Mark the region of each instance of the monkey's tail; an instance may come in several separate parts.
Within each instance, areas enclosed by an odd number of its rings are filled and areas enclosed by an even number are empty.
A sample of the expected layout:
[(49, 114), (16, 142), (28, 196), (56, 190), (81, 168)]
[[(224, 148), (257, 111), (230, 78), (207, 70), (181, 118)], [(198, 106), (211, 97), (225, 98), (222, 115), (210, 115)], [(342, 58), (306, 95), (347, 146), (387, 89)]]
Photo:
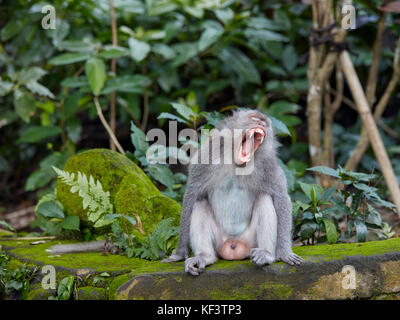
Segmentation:
[(100, 252), (104, 250), (105, 242), (105, 240), (101, 240), (99, 241), (95, 241), (84, 243), (69, 244), (55, 245), (46, 250), (46, 253), (47, 252), (54, 255), (70, 253), (91, 252)]

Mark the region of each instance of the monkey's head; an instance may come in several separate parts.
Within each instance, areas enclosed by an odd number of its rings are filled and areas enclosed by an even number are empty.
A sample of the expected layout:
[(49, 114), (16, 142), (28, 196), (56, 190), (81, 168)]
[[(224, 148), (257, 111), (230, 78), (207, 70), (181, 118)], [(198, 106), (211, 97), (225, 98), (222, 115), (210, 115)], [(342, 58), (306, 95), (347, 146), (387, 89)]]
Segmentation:
[(268, 141), (268, 145), (273, 146), (273, 133), (270, 119), (261, 112), (254, 110), (242, 110), (240, 111), (235, 111), (232, 116), (226, 118), (221, 124), (220, 129), (228, 128), (233, 131), (233, 154), (235, 163), (240, 166), (249, 162), (256, 154), (258, 150), (263, 148), (266, 140)]

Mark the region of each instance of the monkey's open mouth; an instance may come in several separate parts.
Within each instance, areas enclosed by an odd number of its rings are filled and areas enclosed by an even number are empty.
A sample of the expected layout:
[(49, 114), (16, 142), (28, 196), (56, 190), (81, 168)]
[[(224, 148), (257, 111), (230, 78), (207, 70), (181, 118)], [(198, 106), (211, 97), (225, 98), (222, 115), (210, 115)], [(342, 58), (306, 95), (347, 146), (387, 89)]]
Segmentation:
[(241, 144), (239, 150), (239, 156), (238, 158), (241, 165), (250, 161), (256, 151), (262, 143), (264, 139), (265, 135), (265, 130), (259, 127), (255, 127), (257, 128), (247, 129), (243, 135)]

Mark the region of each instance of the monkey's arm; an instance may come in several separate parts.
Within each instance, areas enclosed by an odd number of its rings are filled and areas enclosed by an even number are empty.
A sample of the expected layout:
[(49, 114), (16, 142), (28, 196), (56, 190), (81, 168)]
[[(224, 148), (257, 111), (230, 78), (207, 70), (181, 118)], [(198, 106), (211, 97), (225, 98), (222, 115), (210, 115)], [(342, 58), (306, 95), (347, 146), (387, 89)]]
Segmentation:
[(178, 242), (178, 246), (175, 252), (169, 257), (161, 261), (165, 263), (176, 261), (180, 261), (185, 259), (189, 257), (190, 243), (190, 230), (191, 218), (194, 205), (196, 201), (199, 197), (201, 186), (200, 182), (200, 177), (198, 177), (199, 168), (193, 166), (189, 171), (187, 187), (184, 197), (181, 214), (180, 221), (180, 226)]
[(276, 183), (273, 187), (272, 198), (278, 220), (277, 233), (277, 238), (276, 259), (283, 261), (291, 265), (298, 265), (304, 262), (302, 258), (292, 252), (292, 227), (293, 223), (292, 208), (292, 203), (287, 191), (286, 180), (283, 172), (279, 167), (278, 175), (280, 183)]

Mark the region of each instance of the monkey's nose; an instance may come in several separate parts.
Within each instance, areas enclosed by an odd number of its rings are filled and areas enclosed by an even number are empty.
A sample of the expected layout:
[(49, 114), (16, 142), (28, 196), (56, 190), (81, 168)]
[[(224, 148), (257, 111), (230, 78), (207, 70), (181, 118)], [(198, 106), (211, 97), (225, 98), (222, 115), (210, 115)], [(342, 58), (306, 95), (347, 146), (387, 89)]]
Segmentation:
[(236, 248), (236, 244), (234, 243), (232, 243), (231, 246), (232, 249), (235, 249)]

